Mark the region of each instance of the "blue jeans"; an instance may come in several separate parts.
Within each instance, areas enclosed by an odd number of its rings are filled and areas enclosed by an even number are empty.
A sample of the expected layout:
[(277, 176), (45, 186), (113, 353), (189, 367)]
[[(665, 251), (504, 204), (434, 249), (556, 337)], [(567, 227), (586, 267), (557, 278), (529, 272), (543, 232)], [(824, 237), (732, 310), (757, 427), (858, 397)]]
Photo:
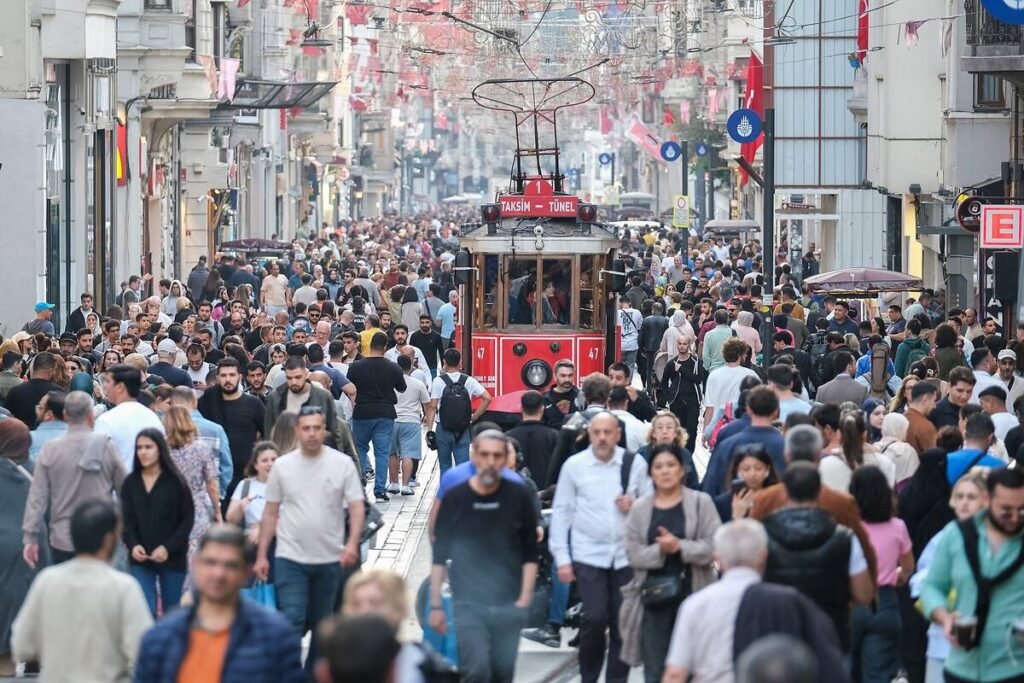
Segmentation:
[(352, 419), (352, 430), (361, 464), (364, 472), (368, 469), (368, 452), (371, 441), (373, 445), (375, 477), (374, 486), (374, 494), (383, 493), (386, 489), (388, 470), (388, 462), (393, 434), (395, 421), (388, 418), (376, 418), (372, 419)]
[(439, 467), (442, 475), (453, 466), (452, 460), (454, 457), (454, 464), (461, 464), (469, 460), (469, 448), (471, 440), (471, 429), (464, 430), (456, 440), (456, 434), (447, 430), (438, 423), (435, 429)]
[(129, 569), (130, 574), (139, 582), (152, 615), (157, 618), (157, 588), (158, 582), (163, 615), (179, 605), (187, 572), (169, 569), (165, 566), (149, 566), (132, 564)]
[[(307, 630), (315, 630), (322, 620), (332, 615), (341, 587), (342, 567), (339, 561), (323, 564), (303, 564), (277, 556), (274, 561), (275, 584), (279, 610), (295, 628), (301, 638)], [(316, 637), (311, 640), (310, 652), (306, 660), (306, 672), (311, 671), (312, 664), (317, 660), (316, 647)]]
[(552, 563), (551, 571), (552, 579), (548, 622), (553, 625), (560, 626), (564, 625), (565, 615), (568, 605), (570, 594), (570, 585), (559, 580), (556, 566)]
[(878, 591), (878, 601), (876, 610), (859, 606), (854, 608), (851, 621), (853, 645), (851, 654), (852, 672), (855, 680), (865, 683), (887, 683), (892, 680), (900, 666), (900, 647), (902, 627), (896, 588), (889, 586), (881, 586)]

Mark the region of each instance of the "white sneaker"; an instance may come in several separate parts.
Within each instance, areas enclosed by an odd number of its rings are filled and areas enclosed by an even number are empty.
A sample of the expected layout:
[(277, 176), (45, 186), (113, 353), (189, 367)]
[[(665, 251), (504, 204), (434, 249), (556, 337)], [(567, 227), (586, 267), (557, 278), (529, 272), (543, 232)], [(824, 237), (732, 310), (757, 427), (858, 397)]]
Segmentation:
[(400, 485), (396, 483), (392, 483), (387, 486), (387, 492), (390, 494), (396, 494), (400, 493)]
[(415, 494), (411, 486), (403, 486), (400, 491), (401, 495), (406, 496), (410, 496)]
[(420, 483), (415, 479), (410, 479), (408, 483), (408, 486), (414, 488), (419, 487)]

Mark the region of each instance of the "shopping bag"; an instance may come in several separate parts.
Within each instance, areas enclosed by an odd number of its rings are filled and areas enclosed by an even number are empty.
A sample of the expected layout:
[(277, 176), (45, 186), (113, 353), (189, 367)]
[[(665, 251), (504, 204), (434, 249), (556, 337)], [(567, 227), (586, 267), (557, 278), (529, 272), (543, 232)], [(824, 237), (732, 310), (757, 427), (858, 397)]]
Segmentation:
[(251, 587), (242, 589), (241, 594), (246, 598), (270, 609), (277, 609), (276, 590), (273, 584), (260, 581), (256, 581)]

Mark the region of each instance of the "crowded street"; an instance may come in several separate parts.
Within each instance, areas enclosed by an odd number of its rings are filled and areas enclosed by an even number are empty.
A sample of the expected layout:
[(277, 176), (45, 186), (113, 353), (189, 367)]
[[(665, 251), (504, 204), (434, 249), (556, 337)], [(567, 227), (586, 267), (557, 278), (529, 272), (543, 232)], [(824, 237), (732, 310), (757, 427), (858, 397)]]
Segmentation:
[(0, 682), (59, 683), (1024, 683), (1024, 0), (4, 0), (0, 42), (0, 480)]

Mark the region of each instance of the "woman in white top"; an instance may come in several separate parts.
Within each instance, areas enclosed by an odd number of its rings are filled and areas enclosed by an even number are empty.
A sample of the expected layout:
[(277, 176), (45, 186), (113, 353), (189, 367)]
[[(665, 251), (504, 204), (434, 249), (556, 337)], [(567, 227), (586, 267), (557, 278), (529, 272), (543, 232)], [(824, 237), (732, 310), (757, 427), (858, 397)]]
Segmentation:
[(896, 492), (902, 489), (917, 470), (920, 464), (919, 455), (913, 447), (905, 439), (910, 424), (904, 415), (897, 413), (889, 413), (883, 418), (881, 429), (882, 437), (875, 445), (881, 454), (893, 462), (895, 469)]
[(265, 493), (268, 479), (274, 462), (279, 454), (276, 445), (270, 441), (262, 441), (255, 444), (252, 455), (245, 469), (246, 478), (237, 485), (233, 493), (226, 515), (226, 521), (242, 526), (245, 530), (250, 542), (257, 545), (259, 538), (259, 529), (265, 507)]
[(866, 418), (862, 410), (852, 410), (843, 414), (840, 421), (841, 446), (826, 454), (819, 463), (819, 468), (822, 484), (839, 491), (848, 492), (850, 482), (854, 471), (863, 466), (875, 466), (882, 470), (890, 487), (894, 487), (896, 468), (892, 461), (878, 453), (876, 449), (866, 441)]

